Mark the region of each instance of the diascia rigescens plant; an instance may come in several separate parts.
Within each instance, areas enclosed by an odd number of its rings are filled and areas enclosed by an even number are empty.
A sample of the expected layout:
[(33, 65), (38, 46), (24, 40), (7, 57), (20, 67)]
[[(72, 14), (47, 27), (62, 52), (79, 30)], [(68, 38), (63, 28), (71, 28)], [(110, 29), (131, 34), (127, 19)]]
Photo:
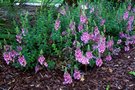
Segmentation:
[(56, 68), (64, 70), (64, 80), (63, 84), (68, 84), (72, 83), (72, 75), (76, 80), (80, 80), (81, 76), (81, 72), (78, 70), (82, 66), (91, 66), (97, 65), (95, 66), (101, 67), (104, 62), (112, 60), (112, 54), (118, 55), (122, 46), (128, 52), (130, 48), (130, 45), (135, 44), (135, 37), (133, 29), (134, 29), (134, 22), (135, 10), (129, 3), (128, 6), (122, 5), (118, 8), (112, 7), (111, 3), (104, 1), (100, 2), (94, 2), (90, 4), (87, 4), (85, 9), (80, 4), (80, 7), (74, 8), (66, 6), (59, 9), (57, 14), (54, 9), (47, 10), (45, 13), (41, 12), (36, 18), (36, 24), (30, 26), (28, 18), (26, 15), (22, 20), (22, 26), (17, 26), (16, 31), (16, 43), (13, 43), (13, 45), (5, 45), (4, 50), (3, 57), (7, 64), (13, 63), (11, 64), (15, 66), (23, 68), (31, 68), (35, 67), (36, 72), (42, 67), (50, 68), (51, 69)]

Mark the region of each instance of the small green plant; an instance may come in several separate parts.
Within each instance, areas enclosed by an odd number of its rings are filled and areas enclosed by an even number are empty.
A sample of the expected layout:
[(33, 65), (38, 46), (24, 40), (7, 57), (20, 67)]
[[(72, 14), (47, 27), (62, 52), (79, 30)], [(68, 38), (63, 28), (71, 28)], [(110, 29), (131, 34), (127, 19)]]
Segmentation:
[(130, 71), (129, 74), (135, 76), (135, 72), (134, 71)]
[(107, 85), (106, 90), (110, 90), (110, 85)]

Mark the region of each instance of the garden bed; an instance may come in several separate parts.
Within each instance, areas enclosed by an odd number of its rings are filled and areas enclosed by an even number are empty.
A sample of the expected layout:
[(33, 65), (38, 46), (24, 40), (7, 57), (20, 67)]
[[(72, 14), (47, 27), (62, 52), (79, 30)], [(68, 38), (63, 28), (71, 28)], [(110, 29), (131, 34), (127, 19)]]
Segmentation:
[(73, 83), (69, 85), (64, 85), (60, 82), (63, 82), (63, 72), (62, 72), (59, 70), (51, 71), (50, 69), (49, 71), (44, 69), (35, 74), (35, 72), (31, 71), (27, 72), (23, 72), (16, 69), (10, 66), (7, 66), (5, 62), (3, 62), (3, 58), (1, 54), (0, 67), (0, 90), (24, 90), (29, 89), (34, 90), (38, 89), (51, 90), (57, 89), (58, 90), (98, 90), (105, 90), (109, 84), (110, 90), (134, 90), (135, 88), (135, 78), (127, 73), (135, 70), (135, 47), (128, 52), (121, 52), (119, 56), (113, 56), (113, 60), (109, 62), (104, 63), (104, 65), (100, 68), (95, 67), (93, 70), (86, 72), (88, 73), (83, 74), (84, 76), (84, 81), (82, 77), (81, 81), (73, 81)]

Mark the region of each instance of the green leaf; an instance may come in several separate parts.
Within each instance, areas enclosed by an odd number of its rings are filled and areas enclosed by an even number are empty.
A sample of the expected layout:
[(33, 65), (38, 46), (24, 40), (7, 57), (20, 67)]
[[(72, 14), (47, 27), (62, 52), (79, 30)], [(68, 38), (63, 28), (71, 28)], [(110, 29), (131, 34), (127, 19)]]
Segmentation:
[(134, 71), (131, 71), (128, 73), (132, 75), (135, 76), (135, 72)]
[(50, 69), (54, 69), (55, 67), (55, 62), (51, 60), (49, 60), (47, 61), (48, 65), (49, 70)]
[(110, 85), (107, 85), (106, 90), (109, 90), (110, 89)]

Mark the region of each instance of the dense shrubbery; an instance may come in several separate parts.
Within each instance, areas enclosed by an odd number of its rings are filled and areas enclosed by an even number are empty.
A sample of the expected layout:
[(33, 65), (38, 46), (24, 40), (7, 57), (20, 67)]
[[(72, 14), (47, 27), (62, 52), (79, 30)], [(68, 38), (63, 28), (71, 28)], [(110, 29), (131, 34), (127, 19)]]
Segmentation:
[(63, 7), (58, 10), (58, 16), (55, 9), (51, 9), (44, 12), (40, 12), (36, 17), (36, 21), (34, 25), (31, 26), (29, 23), (29, 19), (27, 15), (25, 17), (21, 16), (21, 25), (17, 24), (15, 29), (16, 31), (16, 40), (10, 45), (5, 45), (4, 50), (3, 57), (7, 64), (11, 64), (16, 67), (24, 69), (35, 68), (36, 73), (40, 67), (43, 67), (51, 69), (57, 68), (65, 72), (64, 75), (64, 84), (72, 83), (72, 76), (78, 80), (81, 78), (81, 74), (79, 70), (81, 66), (88, 66), (92, 67), (95, 65), (101, 67), (104, 62), (112, 60), (112, 55), (117, 55), (123, 47), (125, 51), (129, 51), (131, 44), (135, 44), (134, 25), (135, 8), (130, 4), (123, 4), (118, 8), (112, 7), (112, 3), (103, 1), (101, 2), (95, 2), (88, 4), (88, 8), (83, 6), (75, 8), (67, 7)]

